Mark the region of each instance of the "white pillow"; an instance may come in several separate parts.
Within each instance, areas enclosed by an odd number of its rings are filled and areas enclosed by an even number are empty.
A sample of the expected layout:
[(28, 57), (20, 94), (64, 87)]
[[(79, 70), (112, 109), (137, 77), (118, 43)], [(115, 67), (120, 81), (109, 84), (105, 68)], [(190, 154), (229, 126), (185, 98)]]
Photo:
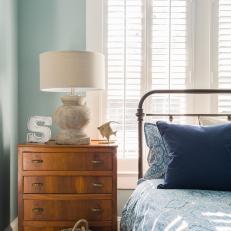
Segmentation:
[(200, 125), (205, 125), (203, 126), (210, 125), (217, 125), (221, 124), (230, 123), (231, 121), (228, 121), (227, 118), (223, 118), (211, 117), (199, 117), (199, 121)]

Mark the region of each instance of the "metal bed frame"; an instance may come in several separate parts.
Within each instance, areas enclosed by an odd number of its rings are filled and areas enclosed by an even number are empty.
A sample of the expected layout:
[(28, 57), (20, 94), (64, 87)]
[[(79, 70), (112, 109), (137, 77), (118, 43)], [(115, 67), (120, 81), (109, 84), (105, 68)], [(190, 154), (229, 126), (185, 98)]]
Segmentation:
[(221, 114), (223, 113), (217, 114), (200, 114), (196, 113), (190, 114), (170, 114), (172, 113), (166, 114), (160, 114), (156, 113), (152, 114), (149, 113), (145, 114), (143, 109), (143, 105), (146, 99), (147, 98), (152, 95), (157, 94), (231, 94), (231, 89), (187, 89), (183, 90), (154, 90), (150, 91), (143, 95), (139, 102), (136, 115), (137, 116), (138, 124), (138, 177), (139, 179), (143, 177), (143, 122), (144, 116), (168, 116), (170, 121), (172, 121), (173, 117), (182, 116), (188, 116), (193, 117), (195, 116), (200, 117), (207, 116), (212, 117), (223, 116), (227, 116), (228, 120), (231, 120), (231, 113), (227, 114)]

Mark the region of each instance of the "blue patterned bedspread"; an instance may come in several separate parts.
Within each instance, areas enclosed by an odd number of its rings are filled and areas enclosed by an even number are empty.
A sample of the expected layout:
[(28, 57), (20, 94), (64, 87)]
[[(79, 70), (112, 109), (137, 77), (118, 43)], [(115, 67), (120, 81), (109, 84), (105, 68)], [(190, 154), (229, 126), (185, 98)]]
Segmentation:
[(161, 182), (158, 180), (149, 180), (141, 183), (133, 193), (126, 204), (122, 214), (121, 225), (121, 231), (180, 231), (184, 230), (197, 231), (231, 231), (231, 192), (192, 190), (166, 190), (156, 189), (156, 186)]

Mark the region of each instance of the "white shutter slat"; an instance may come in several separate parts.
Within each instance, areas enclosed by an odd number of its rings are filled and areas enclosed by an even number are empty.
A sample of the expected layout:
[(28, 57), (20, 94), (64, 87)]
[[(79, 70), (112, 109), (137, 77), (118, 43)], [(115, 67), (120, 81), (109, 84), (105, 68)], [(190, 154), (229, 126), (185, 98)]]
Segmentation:
[[(231, 1), (223, 0), (219, 0), (218, 21), (218, 87), (221, 88), (231, 88)], [(230, 96), (220, 95), (218, 97), (218, 111), (221, 112), (227, 112), (225, 113), (231, 112), (231, 103)]]

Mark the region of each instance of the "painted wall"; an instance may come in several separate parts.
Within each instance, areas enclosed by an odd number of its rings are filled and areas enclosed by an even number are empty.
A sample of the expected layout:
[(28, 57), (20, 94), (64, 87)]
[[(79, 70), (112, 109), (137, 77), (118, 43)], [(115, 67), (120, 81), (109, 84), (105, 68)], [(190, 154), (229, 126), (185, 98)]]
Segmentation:
[[(28, 118), (32, 115), (51, 115), (59, 103), (59, 94), (39, 92), (39, 54), (44, 51), (50, 50), (85, 49), (85, 0), (30, 0), (0, 0), (0, 29), (1, 30), (0, 43), (0, 142), (0, 230), (4, 230), (17, 215), (17, 151), (18, 135), (20, 143), (26, 141), (26, 125)], [(119, 214), (121, 213), (121, 209), (131, 192), (131, 190), (118, 190), (118, 206)]]
[(26, 126), (28, 118), (33, 115), (46, 115), (51, 116), (55, 109), (60, 103), (59, 94), (39, 92), (39, 54), (45, 51), (54, 50), (85, 49), (85, 0), (19, 0), (19, 53), (19, 137), (20, 142), (26, 141)]
[(118, 195), (118, 204), (117, 202), (118, 206), (117, 204), (118, 208), (118, 216), (121, 216), (122, 210), (124, 206), (131, 194), (132, 194), (133, 190), (126, 190), (122, 189), (124, 190), (118, 190), (117, 197)]
[[(28, 118), (32, 115), (46, 115), (51, 116), (56, 107), (60, 104), (59, 94), (39, 92), (39, 54), (44, 51), (52, 50), (85, 49), (85, 0), (19, 0), (19, 73), (19, 138), (20, 142), (24, 142), (26, 138), (26, 125)], [(119, 216), (121, 213), (121, 209), (132, 191), (130, 190), (118, 190), (118, 206)], [(94, 101), (94, 94), (88, 102), (92, 112), (94, 112), (97, 106)], [(92, 136), (96, 137), (95, 129), (97, 122), (92, 120), (91, 126)], [(53, 136), (55, 133), (55, 126), (53, 129)]]
[(16, 150), (17, 140), (17, 91), (18, 87), (17, 66), (17, 0), (0, 0), (0, 29), (1, 33), (0, 38), (0, 107), (0, 230), (4, 230), (10, 222), (17, 214), (17, 154)]

